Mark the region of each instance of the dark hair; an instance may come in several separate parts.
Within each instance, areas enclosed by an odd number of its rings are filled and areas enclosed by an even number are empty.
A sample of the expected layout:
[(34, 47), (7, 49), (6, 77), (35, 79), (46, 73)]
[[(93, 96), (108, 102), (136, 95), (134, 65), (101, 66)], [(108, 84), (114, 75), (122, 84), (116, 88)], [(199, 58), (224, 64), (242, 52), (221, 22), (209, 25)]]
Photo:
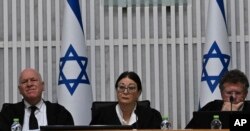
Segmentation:
[(138, 91), (141, 91), (142, 89), (141, 81), (139, 77), (135, 72), (130, 71), (126, 71), (124, 72), (120, 75), (116, 81), (115, 86), (116, 90), (117, 89), (119, 81), (122, 79), (127, 77), (132, 80), (137, 84)]
[(244, 73), (237, 69), (233, 69), (235, 70), (231, 70), (225, 73), (224, 75), (221, 79), (219, 86), (220, 90), (222, 91), (224, 88), (223, 84), (226, 83), (242, 83), (244, 86), (246, 93), (249, 86), (248, 78), (247, 77)]

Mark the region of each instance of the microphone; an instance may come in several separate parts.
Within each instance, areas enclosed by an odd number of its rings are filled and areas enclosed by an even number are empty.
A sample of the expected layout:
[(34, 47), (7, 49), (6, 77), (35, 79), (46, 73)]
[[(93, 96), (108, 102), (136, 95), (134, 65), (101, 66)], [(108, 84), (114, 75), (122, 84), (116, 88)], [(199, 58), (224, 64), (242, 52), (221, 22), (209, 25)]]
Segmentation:
[(234, 99), (234, 98), (231, 94), (230, 98), (231, 108), (231, 112), (232, 110), (232, 106)]

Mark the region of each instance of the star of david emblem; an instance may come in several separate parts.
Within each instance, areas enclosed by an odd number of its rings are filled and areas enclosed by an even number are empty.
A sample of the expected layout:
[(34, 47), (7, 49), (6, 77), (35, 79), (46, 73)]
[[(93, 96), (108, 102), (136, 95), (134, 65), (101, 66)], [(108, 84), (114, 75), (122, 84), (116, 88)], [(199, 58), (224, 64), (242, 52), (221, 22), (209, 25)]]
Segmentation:
[[(221, 78), (224, 74), (224, 73), (228, 71), (228, 67), (230, 62), (230, 56), (226, 54), (222, 54), (222, 53), (216, 42), (215, 40), (214, 42), (208, 52), (208, 53), (203, 55), (203, 63), (202, 76), (201, 81), (206, 81), (209, 87), (212, 94), (218, 85)], [(220, 72), (219, 71), (217, 75), (209, 75), (208, 71), (206, 69), (210, 67), (207, 67), (209, 61), (213, 59), (216, 59), (220, 61), (222, 66), (222, 68)]]
[[(59, 69), (59, 78), (58, 85), (63, 84), (66, 86), (71, 95), (73, 95), (73, 94), (80, 83), (86, 84), (90, 84), (87, 74), (86, 69), (88, 61), (88, 59), (87, 57), (79, 56), (71, 44), (70, 45), (68, 49), (65, 54), (65, 56), (60, 58)], [(63, 70), (67, 63), (68, 62), (72, 62), (72, 61), (77, 63), (77, 64), (80, 68), (80, 72), (78, 76), (75, 78), (67, 78), (67, 74), (66, 76), (64, 71), (65, 70)], [(64, 69), (66, 70), (70, 70), (76, 67), (71, 67), (71, 68)]]

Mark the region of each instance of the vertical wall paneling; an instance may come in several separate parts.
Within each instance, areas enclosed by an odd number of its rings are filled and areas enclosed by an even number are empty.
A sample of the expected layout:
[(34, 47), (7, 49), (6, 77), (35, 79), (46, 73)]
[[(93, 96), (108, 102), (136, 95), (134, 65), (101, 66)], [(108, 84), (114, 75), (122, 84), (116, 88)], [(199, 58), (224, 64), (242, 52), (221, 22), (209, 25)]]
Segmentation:
[(181, 121), (181, 127), (184, 128), (185, 128), (186, 124), (185, 119), (186, 119), (185, 112), (186, 114), (185, 109), (186, 109), (185, 102), (186, 104), (185, 97), (185, 67), (184, 62), (185, 58), (184, 53), (184, 26), (183, 28), (184, 24), (184, 13), (183, 15), (184, 11), (183, 6), (179, 6), (179, 33), (180, 31), (179, 38), (179, 47), (180, 59), (179, 61), (180, 65), (179, 69), (180, 67), (180, 75), (179, 80), (180, 80), (179, 84), (180, 88), (180, 105), (181, 113), (180, 111)]
[(47, 81), (46, 85), (48, 86), (46, 88), (48, 92), (48, 100), (52, 101), (52, 86), (53, 88), (52, 82), (53, 78), (52, 80), (52, 34), (51, 29), (52, 25), (51, 21), (52, 23), (51, 17), (52, 13), (51, 12), (51, 2), (52, 2), (51, 0), (47, 0), (46, 3), (47, 3), (46, 8), (47, 6), (46, 10), (47, 22), (46, 26), (47, 24), (47, 46), (46, 44), (47, 50), (47, 78), (48, 78)]
[(3, 3), (3, 22), (4, 34), (3, 41), (4, 47), (3, 45), (4, 51), (4, 57), (5, 55), (4, 60), (4, 100), (5, 102), (9, 102), (10, 100), (9, 91), (10, 93), (9, 84), (9, 60), (8, 62), (9, 58), (9, 52), (8, 47), (9, 45), (8, 40), (9, 42), (8, 37), (8, 32), (9, 34), (8, 27), (9, 25), (7, 24), (11, 22), (8, 21), (8, 0), (4, 0)]
[[(55, 52), (56, 58), (55, 62), (56, 64), (56, 72), (55, 70), (56, 76), (55, 74), (56, 78), (55, 81), (56, 79), (55, 85), (52, 86), (55, 87), (57, 90), (59, 75), (59, 67), (60, 51), (60, 34), (61, 34), (60, 30), (61, 32), (60, 27), (60, 2), (62, 0), (55, 0), (55, 31), (56, 29), (55, 33), (56, 31), (55, 38), (55, 44), (56, 44), (55, 46), (56, 50), (55, 48), (56, 54)], [(62, 12), (61, 14), (63, 14)]]
[(162, 6), (161, 8), (162, 14), (162, 53), (163, 51), (162, 56), (163, 54), (162, 60), (163, 68), (162, 66), (163, 72), (162, 70), (163, 74), (162, 73), (163, 80), (162, 78), (163, 84), (161, 85), (163, 85), (161, 89), (162, 90), (161, 94), (161, 98), (163, 98), (160, 102), (164, 104), (161, 104), (161, 109), (163, 109), (162, 114), (162, 115), (167, 116), (171, 119), (172, 116), (170, 116), (169, 111), (169, 100), (170, 102), (169, 95), (169, 91), (168, 91), (170, 87), (168, 83), (168, 57), (167, 46), (168, 42), (167, 33), (168, 30), (167, 25), (167, 19), (166, 6)]
[(119, 61), (118, 66), (119, 64), (119, 73), (123, 72), (124, 69), (123, 64), (124, 64), (123, 61), (124, 61), (123, 56), (123, 43), (124, 45), (123, 41), (124, 43), (123, 38), (123, 7), (118, 6), (118, 44), (119, 52), (118, 50), (119, 54), (118, 52)]
[(43, 45), (44, 44), (43, 41), (43, 20), (44, 22), (43, 17), (43, 10), (44, 10), (46, 9), (42, 7), (44, 7), (43, 4), (43, 0), (38, 0), (38, 51), (39, 61), (38, 59), (39, 65), (39, 72), (40, 72), (42, 77), (44, 78), (44, 71), (43, 73), (44, 69), (43, 60), (44, 60)]
[(245, 27), (244, 29), (245, 25), (244, 12), (244, 5), (243, 0), (239, 0), (238, 3), (239, 1), (239, 9), (238, 7), (239, 11), (240, 18), (239, 21), (239, 30), (240, 34), (239, 34), (240, 50), (240, 56), (241, 68), (240, 68), (244, 73), (246, 69), (245, 64), (246, 59), (245, 58), (245, 53), (246, 55), (245, 48), (246, 50), (245, 41)]
[[(96, 56), (95, 49), (96, 45), (95, 40), (95, 16), (94, 18), (95, 14), (95, 7), (94, 3), (95, 1), (93, 0), (89, 0), (90, 4), (89, 4), (90, 6), (89, 15), (94, 17), (91, 17), (89, 18), (90, 20), (89, 24), (90, 28), (90, 42), (91, 42), (90, 46), (91, 54), (90, 52), (91, 56), (90, 58), (91, 64), (90, 63), (91, 67), (90, 65), (91, 73), (91, 83), (93, 95), (93, 100), (96, 100), (97, 96), (96, 95), (97, 91), (95, 90), (97, 89), (96, 84), (96, 75), (97, 75), (95, 71), (96, 64), (95, 60)], [(85, 38), (86, 40), (87, 35), (86, 33)], [(86, 17), (85, 19), (87, 19)], [(87, 32), (86, 30), (85, 32)], [(98, 70), (97, 72), (99, 72)], [(87, 25), (87, 22), (86, 23)]]
[[(137, 51), (136, 57), (137, 55), (136, 60), (137, 70), (136, 70), (138, 75), (139, 75), (140, 78), (142, 78), (142, 39), (141, 34), (142, 36), (141, 32), (142, 34), (141, 29), (141, 7), (138, 5), (140, 5), (139, 1), (137, 1), (135, 9), (136, 17), (136, 45), (135, 43), (136, 47), (136, 53)], [(142, 95), (141, 94), (140, 99), (142, 99)], [(143, 90), (145, 89), (143, 86)]]
[(105, 48), (104, 29), (105, 25), (104, 27), (104, 0), (100, 0), (100, 22), (99, 20), (100, 26), (100, 44), (99, 42), (100, 48), (100, 65), (101, 69), (100, 73), (101, 79), (100, 77), (101, 83), (101, 93), (102, 91), (101, 95), (102, 100), (105, 100), (106, 98), (106, 88), (108, 88), (104, 85), (106, 85), (106, 81), (105, 77), (106, 79), (105, 71), (106, 73), (105, 65), (106, 61), (105, 59), (106, 55), (105, 52)]
[(35, 18), (34, 9), (35, 11), (34, 6), (34, 2), (35, 1), (31, 0), (29, 2), (29, 10), (30, 16), (29, 14), (30, 18), (29, 16), (30, 30), (30, 67), (33, 67), (34, 69), (35, 65)]
[(87, 23), (86, 25), (87, 21), (87, 9), (86, 0), (81, 0), (83, 1), (79, 1), (80, 3), (82, 17), (83, 27), (84, 33), (86, 33), (86, 27)]
[(27, 26), (26, 25), (26, 19), (25, 21), (26, 16), (25, 18), (26, 13), (29, 13), (25, 11), (25, 4), (28, 3), (24, 1), (26, 0), (22, 0), (20, 1), (21, 3), (21, 8), (20, 6), (21, 10), (21, 17), (20, 15), (21, 22), (20, 20), (21, 24), (21, 69), (24, 69), (26, 66), (26, 58), (25, 53), (26, 55), (26, 48), (25, 50), (26, 44), (25, 45), (26, 40), (26, 37), (27, 35), (25, 31)]
[[(116, 80), (114, 75), (115, 71), (114, 70), (115, 66), (115, 62), (114, 55), (115, 57), (114, 50), (114, 38), (115, 40), (114, 35), (114, 13), (113, 9), (114, 10), (113, 6), (110, 6), (108, 7), (109, 11), (109, 16), (108, 14), (109, 20), (109, 44), (110, 42), (109, 47), (109, 55), (110, 73), (110, 100), (114, 101), (115, 99), (115, 80)], [(113, 4), (113, 0), (109, 0), (109, 4), (111, 5)]]
[(134, 59), (133, 52), (133, 44), (132, 31), (132, 27), (133, 29), (132, 24), (132, 1), (130, 0), (126, 1), (128, 2), (127, 11), (127, 28), (128, 32), (127, 36), (128, 38), (127, 42), (128, 48), (128, 70), (130, 70), (130, 71), (134, 69), (133, 64), (133, 57)]
[(12, 0), (12, 23), (11, 21), (12, 25), (12, 52), (13, 50), (12, 55), (12, 64), (13, 62), (12, 67), (12, 72), (13, 86), (12, 84), (13, 90), (13, 102), (17, 102), (18, 91), (17, 88), (17, 76), (16, 78), (17, 74), (17, 31), (18, 33), (17, 28), (17, 2), (16, 0)]
[(176, 26), (176, 11), (175, 13), (176, 7), (173, 5), (172, 4), (170, 8), (171, 22), (171, 54), (171, 64), (172, 68), (171, 72), (172, 76), (171, 78), (172, 90), (171, 88), (172, 96), (172, 107), (173, 123), (173, 128), (176, 128), (177, 126), (177, 120), (178, 122), (177, 113), (177, 98), (178, 100), (177, 93), (177, 88), (180, 88), (178, 87), (177, 86), (177, 63), (176, 57), (177, 59), (176, 44)]
[[(208, 8), (209, 10), (209, 1), (211, 0), (206, 0), (208, 1), (203, 1), (204, 3), (205, 9), (204, 11), (208, 13), (204, 13), (205, 15), (205, 22), (204, 20), (205, 24), (206, 25), (207, 25), (207, 17), (209, 12)], [(205, 26), (205, 27), (206, 27), (207, 26)], [(202, 1), (201, 1), (201, 2), (202, 2)]]
[(153, 34), (154, 32), (153, 37), (153, 44), (154, 52), (153, 57), (154, 55), (154, 60), (152, 60), (154, 64), (154, 68), (153, 69), (151, 68), (153, 71), (154, 69), (154, 73), (150, 74), (154, 77), (151, 79), (154, 79), (154, 85), (152, 84), (154, 86), (151, 86), (151, 92), (155, 92), (154, 93), (153, 97), (154, 96), (155, 103), (155, 107), (158, 111), (160, 108), (160, 99), (159, 90), (160, 92), (159, 87), (159, 44), (160, 46), (158, 35), (159, 37), (158, 28), (158, 6), (157, 5), (153, 6)]
[(224, 4), (225, 15), (227, 16), (229, 13), (227, 12), (228, 8), (227, 6), (228, 2), (227, 0), (223, 0)]
[(231, 30), (230, 35), (231, 33), (231, 57), (232, 63), (231, 61), (232, 65), (231, 68), (236, 68), (237, 66), (237, 57), (235, 56), (237, 56), (236, 52), (237, 54), (236, 49), (237, 51), (236, 44), (237, 44), (236, 41), (236, 18), (235, 9), (236, 11), (235, 6), (235, 0), (231, 0), (230, 2), (231, 2), (230, 6), (231, 14), (231, 20), (230, 18), (231, 22), (230, 20), (231, 25), (230, 26)]
[[(199, 81), (201, 76), (202, 62), (202, 56), (203, 58), (202, 54), (203, 56), (202, 51), (203, 51), (202, 49), (202, 45), (201, 26), (202, 26), (201, 23), (201, 10), (200, 3), (201, 5), (201, 0), (197, 0), (196, 3), (196, 40), (197, 50), (196, 48), (197, 54), (196, 53), (197, 57), (197, 63), (196, 61), (197, 69), (196, 73), (198, 80), (196, 81), (196, 85), (199, 87), (200, 87), (200, 81)], [(198, 94), (199, 92), (199, 88), (198, 89)], [(206, 29), (206, 26), (205, 27)], [(198, 97), (199, 99), (199, 96)]]
[[(151, 76), (151, 71), (150, 73), (151, 67), (150, 50), (150, 43), (151, 45), (150, 38), (150, 31), (149, 26), (150, 28), (149, 10), (149, 5), (145, 5), (144, 11), (145, 23), (145, 44), (144, 42), (145, 46), (145, 70), (146, 68), (145, 75), (143, 76), (147, 77), (144, 79), (146, 79), (145, 84), (146, 82), (145, 88), (146, 88), (145, 92), (146, 90), (146, 99), (147, 97), (150, 101), (152, 100), (151, 95), (150, 89), (151, 85), (151, 80), (150, 82)], [(151, 103), (154, 105), (155, 105), (155, 103)]]
[[(246, 25), (250, 25), (250, 8), (248, 8), (248, 10), (247, 10), (247, 18), (248, 20), (247, 21), (248, 21), (248, 23), (246, 23)], [(249, 42), (250, 37), (249, 37), (249, 34), (250, 34), (250, 26), (248, 26), (248, 28), (247, 29), (249, 30), (247, 31), (247, 37)], [(246, 72), (248, 74), (248, 78), (249, 78), (249, 74), (250, 74), (250, 69), (248, 69), (248, 72)], [(247, 7), (250, 7), (250, 2), (249, 1), (247, 2), (248, 4), (247, 4)], [(250, 58), (250, 53), (248, 53), (248, 55), (246, 56), (246, 58)], [(246, 63), (248, 65), (250, 64), (250, 61), (248, 61), (248, 63)], [(250, 50), (248, 46), (248, 52)], [(249, 67), (248, 67), (249, 68)]]
[(193, 28), (192, 23), (193, 23), (192, 6), (191, 0), (190, 1), (190, 2), (187, 6), (187, 38), (187, 42), (188, 48), (187, 46), (188, 58), (188, 72), (187, 70), (188, 76), (187, 80), (188, 82), (188, 98), (189, 108), (188, 112), (189, 118), (186, 120), (190, 120), (193, 114), (194, 109), (195, 111), (194, 100), (194, 80), (193, 75), (194, 70), (193, 59), (194, 55), (193, 54)]

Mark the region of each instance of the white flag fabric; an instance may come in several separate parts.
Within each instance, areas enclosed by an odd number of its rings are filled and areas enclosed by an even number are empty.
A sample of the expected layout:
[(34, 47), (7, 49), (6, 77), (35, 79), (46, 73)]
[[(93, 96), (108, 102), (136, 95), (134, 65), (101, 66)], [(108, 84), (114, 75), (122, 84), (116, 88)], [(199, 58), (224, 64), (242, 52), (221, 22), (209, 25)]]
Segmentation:
[(227, 25), (225, 15), (224, 5), (223, 0), (210, 0), (209, 3), (208, 13), (207, 24), (206, 41), (203, 52), (202, 71), (201, 79), (200, 100), (200, 108), (201, 108), (209, 102), (214, 100), (217, 99), (221, 99), (221, 96), (219, 88), (219, 83), (221, 78), (224, 74), (224, 73), (228, 71), (230, 67), (230, 57), (229, 44), (227, 30)]
[(88, 61), (85, 42), (84, 33), (81, 16), (80, 8), (78, 0), (65, 0), (65, 8), (64, 13), (62, 35), (61, 52), (61, 56), (59, 64), (59, 76), (57, 93), (58, 99), (58, 103), (62, 105), (71, 112), (75, 123), (75, 125), (89, 125), (91, 118), (91, 106), (93, 101), (92, 94), (92, 89), (90, 85), (90, 81), (88, 75)]

